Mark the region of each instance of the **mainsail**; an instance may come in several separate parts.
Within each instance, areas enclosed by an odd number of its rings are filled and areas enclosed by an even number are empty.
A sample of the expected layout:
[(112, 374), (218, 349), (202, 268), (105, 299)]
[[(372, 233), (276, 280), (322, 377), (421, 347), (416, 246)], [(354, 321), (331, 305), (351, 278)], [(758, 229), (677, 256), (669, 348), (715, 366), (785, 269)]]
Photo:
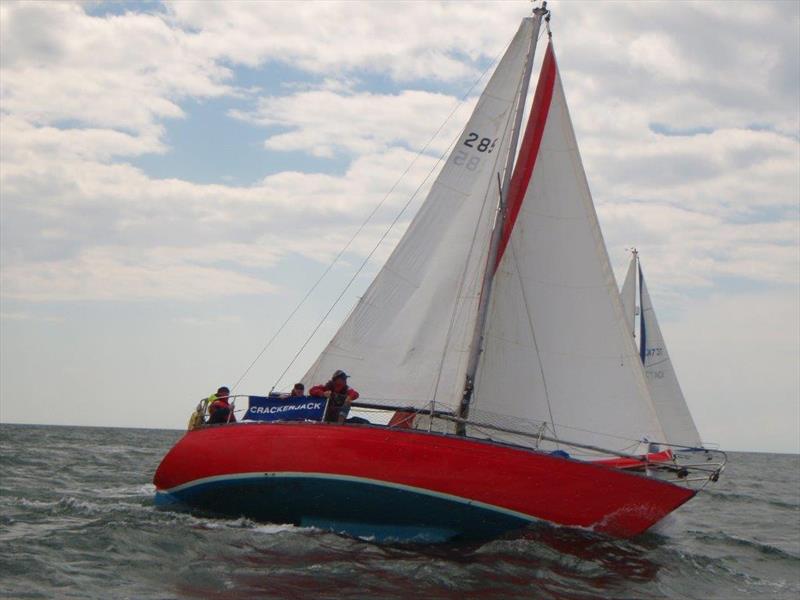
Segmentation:
[(660, 423), (665, 433), (665, 441), (672, 444), (696, 448), (702, 446), (701, 439), (688, 407), (671, 360), (653, 307), (638, 257), (634, 256), (632, 262), (638, 262), (640, 298), (640, 325), (639, 332), (640, 354), (650, 392), (654, 402)]
[(455, 407), (461, 395), (488, 248), (499, 195), (497, 182), (508, 156), (515, 109), (519, 100), (524, 72), (539, 21), (525, 19), (497, 67), (464, 130), (421, 207), (400, 242), (356, 307), (303, 379), (306, 383), (324, 381), (337, 368), (351, 373), (363, 398), (369, 401), (422, 407), (434, 400)]
[[(369, 289), (303, 380), (321, 382), (337, 368), (349, 372), (367, 401), (421, 408), (433, 401), (456, 408), (470, 385), (466, 366), (477, 347), (480, 353), (471, 400), (473, 415), (484, 411), (518, 420), (546, 422), (556, 436), (617, 451), (635, 450), (639, 441), (664, 439), (625, 317), (583, 169), (551, 43), (547, 49), (524, 138), (509, 186), (504, 190), (503, 219), (494, 228), (504, 161), (512, 149), (513, 116), (523, 94), (524, 71), (532, 50), (538, 19), (525, 19), (479, 101), (472, 116), (416, 217)], [(477, 315), (486, 268), (495, 274), (483, 325)], [(490, 245), (498, 252), (489, 258)]]

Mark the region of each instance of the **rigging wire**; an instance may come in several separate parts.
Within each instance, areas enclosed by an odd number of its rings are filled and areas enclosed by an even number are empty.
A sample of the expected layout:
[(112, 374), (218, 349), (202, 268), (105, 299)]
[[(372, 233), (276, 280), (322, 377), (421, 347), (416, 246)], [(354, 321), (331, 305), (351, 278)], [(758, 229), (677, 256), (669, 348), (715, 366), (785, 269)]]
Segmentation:
[(530, 332), (537, 358), (537, 362), (542, 382), (543, 389), (551, 424), (553, 425), (553, 433), (555, 438), (558, 438), (558, 434), (555, 428), (553, 414), (547, 382), (534, 326), (532, 317), (532, 313), (523, 282), (514, 240), (512, 240), (510, 246), (510, 253), (513, 260), (516, 273), (520, 282), (520, 287)]
[[(378, 211), (386, 202), (395, 189), (421, 156), (433, 142), (458, 109), (462, 106), (476, 86), (483, 80), (492, 67), (496, 65), (502, 54), (502, 50), (472, 84), (469, 88), (456, 103), (450, 112), (433, 134), (415, 156), (378, 204), (374, 207), (347, 242), (325, 269), (269, 339), (232, 387), (233, 393), (236, 389), (308, 299), (364, 229)], [(419, 190), (418, 188), (407, 204), (403, 208), (403, 212)], [(386, 233), (394, 226), (395, 221), (390, 226)], [(427, 181), (430, 172), (423, 182)], [(436, 164), (441, 161), (441, 156)]]

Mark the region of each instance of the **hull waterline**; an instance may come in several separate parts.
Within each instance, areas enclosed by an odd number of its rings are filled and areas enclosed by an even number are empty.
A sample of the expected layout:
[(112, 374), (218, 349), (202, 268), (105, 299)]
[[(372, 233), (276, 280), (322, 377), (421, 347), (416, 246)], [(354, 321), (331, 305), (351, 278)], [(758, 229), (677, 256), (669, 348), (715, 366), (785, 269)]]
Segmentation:
[(311, 526), (357, 536), (384, 539), (435, 541), (490, 538), (540, 520), (571, 527), (587, 528), (618, 537), (629, 537), (643, 532), (693, 496), (692, 490), (636, 474), (505, 445), (424, 432), (367, 426), (306, 423), (264, 423), (209, 427), (187, 433), (166, 455), (154, 476), (158, 505), (187, 508), (235, 517), (244, 516), (261, 521)]

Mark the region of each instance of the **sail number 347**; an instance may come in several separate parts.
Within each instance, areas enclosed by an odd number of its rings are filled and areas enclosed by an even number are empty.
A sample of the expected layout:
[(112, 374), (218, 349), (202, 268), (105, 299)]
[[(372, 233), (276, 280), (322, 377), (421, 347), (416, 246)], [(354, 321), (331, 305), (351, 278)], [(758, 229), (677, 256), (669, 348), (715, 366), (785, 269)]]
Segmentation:
[[(498, 139), (483, 138), (474, 132), (470, 132), (462, 144), (481, 153), (491, 154), (496, 145)], [(465, 166), (468, 170), (472, 171), (476, 170), (480, 163), (480, 156), (472, 155), (468, 150), (458, 149), (454, 154), (453, 159), (453, 163), (458, 166)]]

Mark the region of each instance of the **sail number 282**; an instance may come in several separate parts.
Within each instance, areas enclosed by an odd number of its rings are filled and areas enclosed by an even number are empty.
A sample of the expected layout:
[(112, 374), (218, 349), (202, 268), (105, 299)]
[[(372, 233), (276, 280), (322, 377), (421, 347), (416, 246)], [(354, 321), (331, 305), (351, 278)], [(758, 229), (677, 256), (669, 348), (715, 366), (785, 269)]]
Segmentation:
[[(483, 138), (474, 132), (470, 132), (462, 144), (481, 153), (485, 153), (490, 154), (496, 146), (497, 139)], [(454, 154), (453, 161), (456, 166), (464, 166), (471, 171), (475, 171), (480, 163), (480, 157), (474, 155), (470, 156), (470, 152), (463, 149), (459, 149)]]

